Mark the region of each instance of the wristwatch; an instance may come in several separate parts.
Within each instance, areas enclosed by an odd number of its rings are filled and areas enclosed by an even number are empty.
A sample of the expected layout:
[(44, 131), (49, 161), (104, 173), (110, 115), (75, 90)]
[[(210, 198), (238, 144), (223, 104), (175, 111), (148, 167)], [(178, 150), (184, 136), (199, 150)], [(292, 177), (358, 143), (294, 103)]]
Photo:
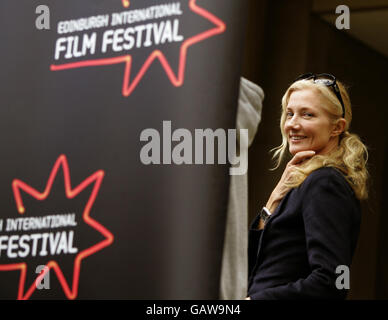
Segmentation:
[(265, 224), (271, 215), (271, 212), (265, 207), (264, 206), (261, 210), (260, 214), (260, 218), (262, 219), (264, 224)]

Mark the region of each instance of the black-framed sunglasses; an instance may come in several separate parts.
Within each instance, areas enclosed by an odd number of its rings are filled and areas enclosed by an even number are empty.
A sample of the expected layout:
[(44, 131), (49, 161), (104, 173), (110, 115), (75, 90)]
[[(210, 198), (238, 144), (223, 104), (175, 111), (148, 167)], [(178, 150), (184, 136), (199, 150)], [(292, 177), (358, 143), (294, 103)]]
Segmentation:
[(345, 114), (345, 109), (342, 97), (338, 86), (336, 82), (336, 77), (333, 75), (325, 73), (319, 74), (307, 73), (300, 76), (293, 81), (295, 82), (301, 80), (308, 80), (312, 79), (315, 83), (325, 84), (324, 85), (332, 87), (334, 92), (342, 106), (342, 118), (344, 118)]

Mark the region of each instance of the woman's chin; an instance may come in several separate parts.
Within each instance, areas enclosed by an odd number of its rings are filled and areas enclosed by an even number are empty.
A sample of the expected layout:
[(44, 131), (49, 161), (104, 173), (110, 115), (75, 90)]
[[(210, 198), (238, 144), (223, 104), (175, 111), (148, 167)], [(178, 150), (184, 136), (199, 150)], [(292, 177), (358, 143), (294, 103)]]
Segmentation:
[(302, 151), (301, 148), (293, 147), (295, 146), (290, 146), (289, 148), (289, 152), (290, 152), (293, 157), (297, 152)]
[(293, 157), (296, 153), (303, 151), (310, 151), (311, 149), (300, 147), (291, 147), (290, 146), (289, 151)]

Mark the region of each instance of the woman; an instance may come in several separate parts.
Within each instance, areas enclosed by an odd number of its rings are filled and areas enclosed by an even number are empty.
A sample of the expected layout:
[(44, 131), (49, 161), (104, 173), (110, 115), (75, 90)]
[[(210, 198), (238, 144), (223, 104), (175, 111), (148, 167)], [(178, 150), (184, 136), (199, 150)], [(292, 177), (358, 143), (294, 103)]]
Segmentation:
[(248, 299), (346, 299), (347, 290), (338, 285), (338, 278), (342, 273), (337, 268), (350, 267), (359, 234), (361, 217), (360, 200), (367, 198), (366, 182), (368, 175), (366, 167), (367, 149), (357, 136), (348, 132), (352, 116), (349, 96), (343, 85), (334, 76), (327, 74), (307, 74), (298, 78), (287, 90), (282, 99), (282, 114), (280, 124), (283, 141), (279, 147), (274, 149), (278, 167), (288, 151), (293, 157), (288, 163), (280, 180), (262, 211), (252, 223), (249, 233), (249, 280)]

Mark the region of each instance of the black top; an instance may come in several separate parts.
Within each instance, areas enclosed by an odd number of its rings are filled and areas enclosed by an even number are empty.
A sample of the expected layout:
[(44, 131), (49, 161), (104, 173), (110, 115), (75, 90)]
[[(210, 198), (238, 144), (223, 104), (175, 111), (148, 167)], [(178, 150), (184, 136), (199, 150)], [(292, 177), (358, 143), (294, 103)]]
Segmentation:
[(361, 220), (361, 214), (360, 203), (349, 184), (340, 172), (330, 167), (323, 167), (311, 173), (299, 187), (290, 190), (282, 200), (267, 222), (263, 230), (258, 230), (259, 214), (250, 226), (248, 251), (249, 255), (249, 284), (248, 295), (253, 299), (346, 299), (347, 289), (337, 289), (336, 280), (343, 272), (336, 273), (336, 268), (341, 265), (350, 266), (357, 242)]

